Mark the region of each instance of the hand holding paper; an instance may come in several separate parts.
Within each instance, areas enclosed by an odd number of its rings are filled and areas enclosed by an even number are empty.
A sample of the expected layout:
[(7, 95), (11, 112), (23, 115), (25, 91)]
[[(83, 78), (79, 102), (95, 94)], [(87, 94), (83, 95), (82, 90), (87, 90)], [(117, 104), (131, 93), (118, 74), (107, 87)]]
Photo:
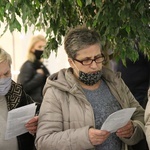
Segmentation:
[(90, 141), (92, 144), (93, 145), (97, 145), (102, 144), (109, 136), (110, 134), (111, 133), (103, 130), (100, 130), (92, 128), (90, 128), (89, 131), (89, 137)]
[(131, 120), (126, 124), (126, 125), (120, 128), (116, 131), (116, 135), (121, 138), (129, 138), (133, 135), (134, 131), (134, 129), (135, 129), (133, 124)]
[(31, 120), (30, 120), (27, 122), (25, 126), (29, 133), (33, 135), (36, 133), (38, 121), (38, 116), (33, 117)]
[(103, 124), (101, 128), (101, 130), (105, 130), (111, 132), (111, 133), (115, 132), (120, 128), (126, 125), (129, 121), (131, 117), (136, 109), (137, 108), (125, 108), (127, 109), (122, 109), (118, 111), (115, 112), (109, 116), (108, 117)]
[(35, 113), (36, 107), (35, 103), (31, 104), (18, 108), (12, 110), (8, 112), (7, 123), (5, 138), (7, 140), (27, 132), (29, 131), (25, 128), (25, 124), (32, 118), (33, 118)]

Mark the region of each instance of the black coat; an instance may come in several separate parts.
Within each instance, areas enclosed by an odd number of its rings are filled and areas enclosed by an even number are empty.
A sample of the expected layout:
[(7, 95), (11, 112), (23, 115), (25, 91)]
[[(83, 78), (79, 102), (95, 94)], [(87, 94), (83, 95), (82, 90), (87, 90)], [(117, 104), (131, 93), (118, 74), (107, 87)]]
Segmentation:
[(117, 67), (117, 71), (120, 71), (122, 74), (122, 78), (138, 102), (145, 108), (147, 101), (147, 93), (149, 88), (150, 80), (150, 61), (148, 61), (148, 58), (143, 55), (144, 54), (139, 53), (139, 59), (135, 62), (133, 62), (128, 59), (126, 61), (126, 68), (121, 61), (119, 62), (118, 63)]
[[(11, 88), (7, 94), (6, 97), (7, 102), (7, 106), (9, 111), (16, 108), (27, 105), (28, 104), (30, 104), (34, 102), (31, 98), (31, 97), (28, 96), (23, 89), (22, 85), (18, 84), (13, 81), (12, 80)], [(28, 132), (19, 136), (17, 136), (17, 138), (19, 150), (35, 150), (34, 142), (35, 138), (35, 137), (30, 134)], [(37, 111), (39, 111), (38, 109)]]
[[(139, 59), (135, 62), (130, 61), (132, 60), (127, 59), (126, 62), (126, 68), (120, 60), (117, 65), (116, 70), (121, 72), (122, 74), (122, 78), (136, 99), (144, 109), (145, 109), (148, 99), (147, 94), (150, 84), (150, 62), (147, 57), (146, 57), (141, 53), (139, 51)], [(132, 150), (148, 150), (148, 146), (146, 140), (147, 139), (144, 139), (137, 144), (133, 146), (132, 145)]]
[[(22, 65), (19, 76), (18, 77), (17, 82), (22, 84), (24, 89), (27, 94), (31, 96), (34, 101), (37, 102), (41, 103), (42, 101), (43, 96), (42, 95), (42, 91), (46, 81), (46, 79), (50, 74), (48, 70), (46, 68), (43, 63), (42, 63), (37, 60), (35, 62), (27, 61)], [(35, 71), (38, 69), (43, 69), (44, 73), (44, 75), (40, 74)]]

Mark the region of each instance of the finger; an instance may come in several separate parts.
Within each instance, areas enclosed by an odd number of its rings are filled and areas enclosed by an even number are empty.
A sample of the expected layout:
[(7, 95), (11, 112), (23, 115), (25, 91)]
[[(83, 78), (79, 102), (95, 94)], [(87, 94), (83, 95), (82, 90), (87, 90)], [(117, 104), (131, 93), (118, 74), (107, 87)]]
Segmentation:
[(25, 126), (27, 130), (33, 130), (37, 129), (37, 124), (31, 125), (28, 124), (26, 125)]
[(117, 136), (122, 137), (131, 137), (133, 133), (133, 128), (128, 129), (130, 130), (125, 130), (121, 132), (116, 132)]
[(37, 126), (32, 126), (34, 127), (26, 127), (27, 130), (36, 130), (37, 128)]
[(36, 133), (37, 129), (38, 128), (34, 129), (27, 129), (29, 133)]
[(118, 137), (123, 138), (129, 138), (133, 135), (130, 133), (128, 134), (116, 134)]
[(102, 135), (97, 138), (95, 138), (95, 143), (94, 141), (95, 145), (101, 144), (108, 138), (108, 134), (106, 137), (106, 135)]
[(122, 134), (127, 134), (131, 132), (133, 132), (133, 128), (129, 128), (129, 129), (122, 130), (121, 132), (116, 132)]
[(117, 130), (117, 133), (122, 132), (124, 132), (125, 130), (125, 132), (129, 130), (133, 130), (134, 128), (133, 124), (131, 123), (129, 124), (128, 124), (125, 126)]
[(93, 129), (95, 128), (90, 128), (89, 131), (89, 137), (92, 144), (95, 145), (100, 144), (106, 140), (110, 133), (108, 131)]
[(25, 128), (29, 129), (30, 128), (37, 128), (37, 124), (31, 124), (33, 125), (28, 124), (24, 126), (26, 127)]
[(30, 123), (27, 123), (24, 125), (29, 126), (37, 126), (38, 122), (34, 122)]
[(110, 132), (103, 130), (95, 130), (95, 132), (93, 132), (94, 135), (98, 137), (101, 136), (103, 136), (104, 134), (104, 136), (109, 134)]
[(27, 124), (33, 123), (38, 121), (38, 116), (35, 116), (35, 117), (28, 121)]

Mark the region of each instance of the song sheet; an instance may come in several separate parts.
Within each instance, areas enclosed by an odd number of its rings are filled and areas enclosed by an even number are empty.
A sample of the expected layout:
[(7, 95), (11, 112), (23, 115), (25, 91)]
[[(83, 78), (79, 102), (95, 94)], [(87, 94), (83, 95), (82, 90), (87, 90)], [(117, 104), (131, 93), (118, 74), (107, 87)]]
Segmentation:
[(137, 108), (124, 108), (126, 109), (122, 109), (113, 113), (109, 116), (108, 117), (103, 124), (101, 128), (101, 130), (106, 130), (112, 133), (115, 132), (120, 128), (126, 125), (131, 118), (133, 114), (136, 109)]
[(5, 139), (7, 140), (15, 137), (24, 133), (28, 132), (26, 128), (25, 129), (25, 124), (31, 119), (34, 117), (36, 109), (36, 107), (35, 103), (34, 103), (21, 107), (14, 109), (8, 112), (7, 123), (6, 131), (5, 135)]

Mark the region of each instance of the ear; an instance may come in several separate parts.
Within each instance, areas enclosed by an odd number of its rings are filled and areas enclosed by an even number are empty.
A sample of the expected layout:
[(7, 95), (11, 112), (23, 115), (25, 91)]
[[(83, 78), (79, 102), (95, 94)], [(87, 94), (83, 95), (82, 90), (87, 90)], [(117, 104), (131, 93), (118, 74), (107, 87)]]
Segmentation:
[(70, 58), (68, 58), (68, 61), (71, 67), (74, 68), (74, 63), (72, 59)]
[(34, 53), (35, 51), (34, 47), (33, 49), (32, 47), (31, 52)]
[(36, 51), (33, 49), (32, 48), (30, 52), (33, 53)]

